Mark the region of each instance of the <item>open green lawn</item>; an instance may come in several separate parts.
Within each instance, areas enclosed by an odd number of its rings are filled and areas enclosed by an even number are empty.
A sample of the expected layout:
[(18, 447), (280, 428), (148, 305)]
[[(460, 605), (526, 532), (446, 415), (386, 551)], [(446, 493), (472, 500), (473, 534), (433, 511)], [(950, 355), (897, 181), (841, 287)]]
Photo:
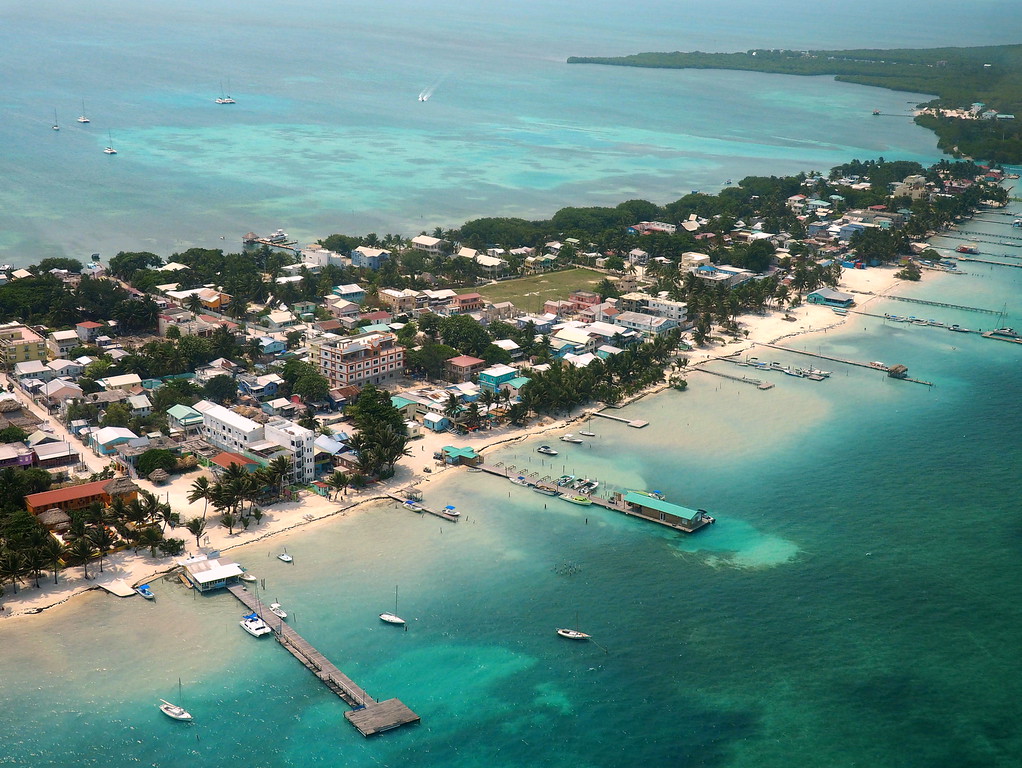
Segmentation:
[(511, 301), (517, 308), (530, 312), (541, 312), (544, 302), (551, 299), (567, 299), (570, 293), (575, 289), (593, 290), (606, 276), (602, 273), (582, 268), (568, 270), (503, 281), (494, 285), (487, 285), (479, 288), (478, 292), (491, 302)]

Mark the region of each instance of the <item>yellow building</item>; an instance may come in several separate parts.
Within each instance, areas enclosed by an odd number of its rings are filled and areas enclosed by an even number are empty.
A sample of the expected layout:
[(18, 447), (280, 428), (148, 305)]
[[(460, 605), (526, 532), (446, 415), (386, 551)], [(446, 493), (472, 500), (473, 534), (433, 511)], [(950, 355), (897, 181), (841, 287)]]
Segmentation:
[(8, 369), (12, 369), (18, 363), (33, 360), (47, 360), (47, 353), (45, 340), (41, 335), (21, 324), (15, 323), (0, 325), (0, 348), (3, 352), (3, 359)]

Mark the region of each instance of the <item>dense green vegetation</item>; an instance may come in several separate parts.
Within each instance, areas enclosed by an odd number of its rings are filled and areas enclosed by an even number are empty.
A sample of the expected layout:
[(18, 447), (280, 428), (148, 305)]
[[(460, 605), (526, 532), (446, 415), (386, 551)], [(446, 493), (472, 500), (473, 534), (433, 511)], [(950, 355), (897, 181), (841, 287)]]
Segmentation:
[(1022, 45), (961, 48), (902, 49), (885, 50), (873, 49), (831, 51), (755, 50), (740, 53), (654, 52), (618, 57), (569, 57), (568, 62), (656, 68), (723, 69), (799, 75), (833, 75), (841, 81), (896, 90), (937, 95), (928, 105), (939, 109), (967, 109), (973, 102), (981, 102), (1000, 113), (1017, 115), (1015, 120), (974, 120), (926, 115), (918, 116), (917, 122), (937, 133), (941, 149), (957, 156), (965, 155), (1003, 163), (1022, 163)]

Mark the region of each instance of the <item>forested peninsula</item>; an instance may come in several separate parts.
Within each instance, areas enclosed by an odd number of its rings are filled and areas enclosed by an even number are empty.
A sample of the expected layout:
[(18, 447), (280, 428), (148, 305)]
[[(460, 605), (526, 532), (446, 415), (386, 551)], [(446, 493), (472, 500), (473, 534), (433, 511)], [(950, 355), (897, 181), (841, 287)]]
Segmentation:
[(568, 57), (568, 64), (597, 64), (653, 68), (738, 70), (809, 76), (830, 75), (841, 81), (896, 90), (937, 95), (914, 119), (917, 123), (937, 133), (939, 148), (952, 155), (1012, 164), (1022, 163), (1022, 45), (957, 48), (819, 51), (760, 49), (737, 53), (653, 52), (617, 57)]

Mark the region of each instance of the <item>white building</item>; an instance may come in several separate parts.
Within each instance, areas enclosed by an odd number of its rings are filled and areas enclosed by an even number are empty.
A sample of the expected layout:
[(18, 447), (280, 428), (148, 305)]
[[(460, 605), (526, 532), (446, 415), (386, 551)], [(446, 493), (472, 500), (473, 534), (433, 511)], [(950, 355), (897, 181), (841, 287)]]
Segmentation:
[(251, 446), (263, 439), (263, 425), (220, 405), (202, 399), (192, 407), (203, 415), (202, 435), (207, 441), (223, 450), (234, 452), (241, 452), (249, 450)]
[(293, 475), (296, 483), (309, 483), (315, 479), (314, 470), (314, 444), (316, 436), (313, 431), (298, 425), (286, 419), (278, 418), (267, 422), (264, 426), (264, 435), (266, 440), (274, 443), (290, 451), (292, 455)]

